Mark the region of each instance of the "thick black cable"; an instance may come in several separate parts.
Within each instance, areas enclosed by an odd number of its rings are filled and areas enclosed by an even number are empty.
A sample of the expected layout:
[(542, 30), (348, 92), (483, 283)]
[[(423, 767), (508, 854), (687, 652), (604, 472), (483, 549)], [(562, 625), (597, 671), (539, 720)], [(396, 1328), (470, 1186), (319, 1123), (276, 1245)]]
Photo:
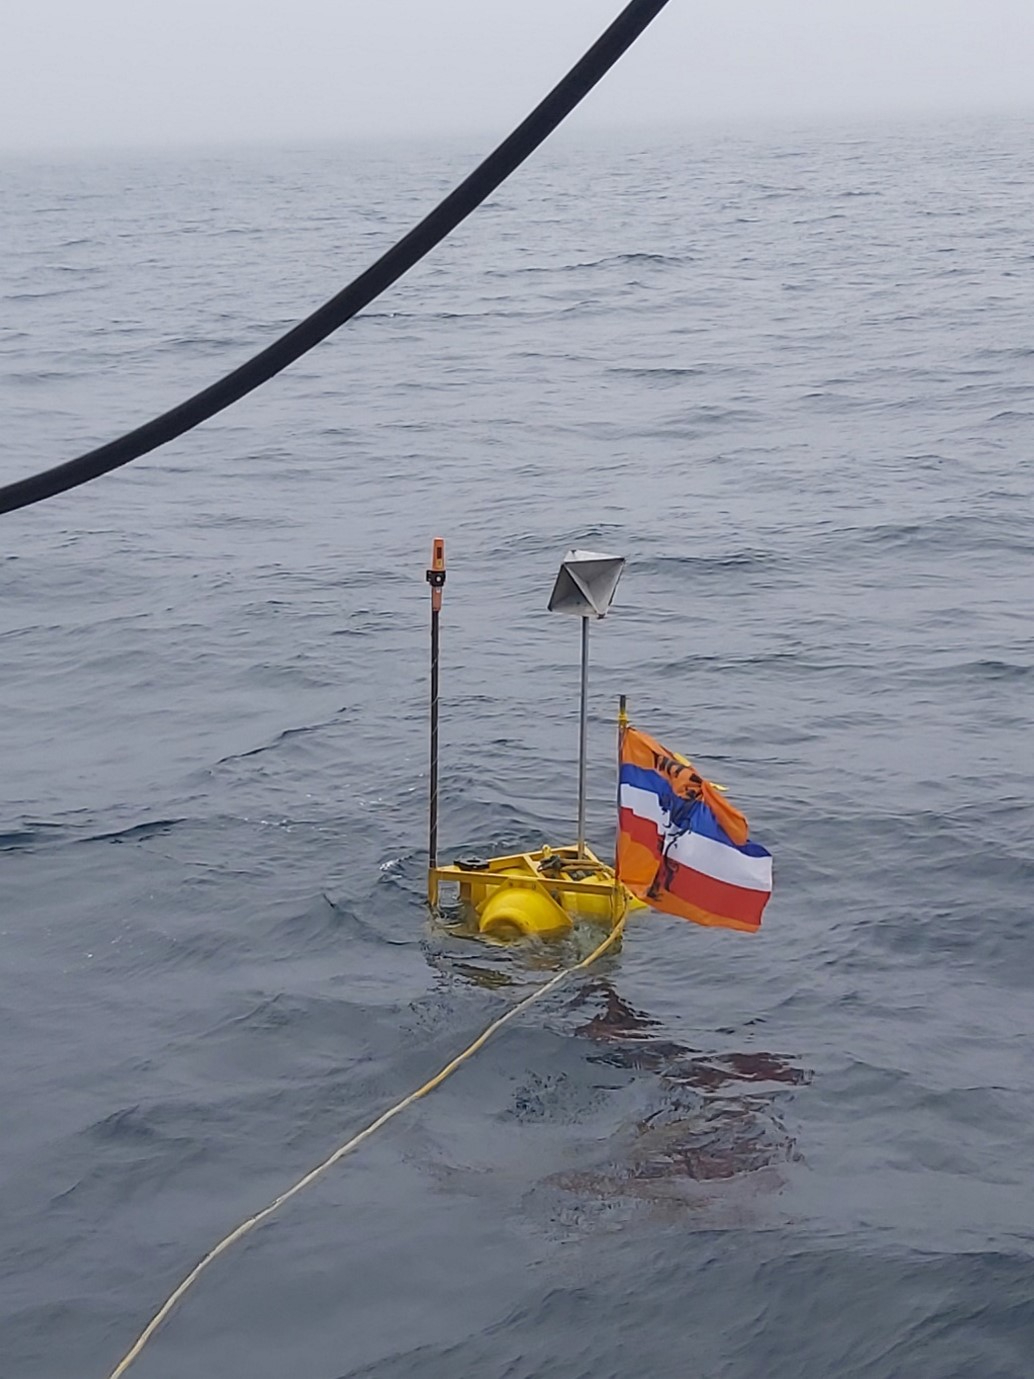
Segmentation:
[(594, 45), (526, 119), (468, 177), (398, 243), (334, 297), (262, 351), (218, 381), (158, 417), (116, 439), (63, 464), (0, 488), (0, 514), (31, 505), (87, 482), (128, 463), (193, 429), (281, 372), (369, 304), (425, 256), (480, 205), (534, 152), (613, 66), (667, 4), (669, 0), (632, 0)]

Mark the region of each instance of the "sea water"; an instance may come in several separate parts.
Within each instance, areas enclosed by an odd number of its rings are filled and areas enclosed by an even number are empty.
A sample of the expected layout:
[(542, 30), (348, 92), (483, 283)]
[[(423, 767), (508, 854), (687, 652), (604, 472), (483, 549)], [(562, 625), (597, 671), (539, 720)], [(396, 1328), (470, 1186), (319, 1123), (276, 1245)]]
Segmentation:
[[(122, 471), (0, 523), (0, 1374), (11, 1379), (106, 1375), (171, 1289), (213, 1243), (443, 1063), (569, 952), (488, 948), (433, 930), (424, 908), (428, 592), (423, 577), (433, 535), (446, 537), (450, 570), (442, 619), (442, 855), (571, 841), (575, 812), (579, 628), (544, 609), (559, 559), (573, 543), (629, 558), (613, 613), (592, 631), (589, 838), (606, 853), (614, 828), (614, 716), (623, 692), (638, 723), (726, 786), (776, 860), (776, 892), (757, 938), (637, 915), (619, 954), (523, 1017), (467, 1067), (212, 1268), (137, 1364), (142, 1376), (307, 1376), (720, 1379), (1028, 1379), (1034, 1368), (1032, 781), (1034, 418), (1034, 125), (1008, 119), (561, 137), (404, 281), (287, 373), (194, 433)], [(472, 167), (488, 144), (465, 142), (13, 159), (0, 168), (0, 480), (15, 479), (111, 439), (233, 368), (366, 267)]]

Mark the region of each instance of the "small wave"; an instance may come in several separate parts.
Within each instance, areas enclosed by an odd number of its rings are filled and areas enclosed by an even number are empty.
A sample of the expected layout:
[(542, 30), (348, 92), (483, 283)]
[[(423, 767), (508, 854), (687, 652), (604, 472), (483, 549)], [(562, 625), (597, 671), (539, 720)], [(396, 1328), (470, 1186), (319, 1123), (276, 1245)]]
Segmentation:
[(48, 369), (30, 373), (20, 372), (14, 372), (6, 375), (6, 381), (21, 386), (37, 387), (67, 380), (77, 375), (70, 371), (55, 369)]
[(158, 349), (159, 353), (165, 350), (187, 350), (200, 354), (221, 354), (226, 351), (244, 348), (250, 342), (243, 337), (194, 337), (181, 336), (168, 338)]
[(82, 839), (83, 842), (104, 842), (121, 843), (139, 841), (169, 833), (176, 827), (187, 821), (182, 818), (170, 818), (143, 822), (118, 830), (90, 835)]
[[(942, 682), (946, 679), (995, 682), (1000, 681), (1013, 682), (1025, 680), (1034, 673), (1034, 665), (1011, 662), (994, 659), (981, 659), (956, 664), (952, 666), (939, 666), (935, 672), (938, 682)], [(929, 678), (929, 672), (923, 678)]]
[(659, 267), (679, 266), (694, 261), (688, 256), (683, 257), (647, 252), (628, 252), (575, 263), (548, 265), (530, 265), (516, 269), (510, 268), (490, 270), (486, 275), (494, 277), (553, 276), (609, 269), (617, 266), (638, 264)]
[(85, 287), (69, 287), (51, 289), (6, 293), (3, 300), (14, 302), (36, 301), (59, 297), (67, 296), (88, 291)]
[(606, 257), (579, 265), (581, 267), (597, 268), (626, 263), (638, 263), (653, 264), (659, 266), (677, 266), (689, 261), (686, 257), (647, 252), (630, 252)]
[(93, 1135), (102, 1140), (133, 1141), (153, 1141), (161, 1138), (161, 1133), (141, 1110), (141, 1106), (137, 1104), (114, 1112), (96, 1123), (91, 1128)]
[(935, 550), (984, 556), (993, 550), (1001, 550), (1029, 552), (1029, 537), (1025, 523), (1015, 510), (1010, 512), (1000, 507), (998, 511), (986, 513), (979, 510), (931, 518), (925, 521), (885, 522), (863, 527), (845, 525), (832, 530), (822, 540), (836, 547), (839, 559), (847, 545), (883, 551), (898, 548), (926, 554)]
[(78, 836), (78, 828), (74, 825), (44, 820), (40, 821), (24, 819), (18, 823), (0, 832), (0, 850), (13, 852), (32, 851), (42, 846)]
[(693, 555), (661, 555), (634, 561), (637, 572), (660, 574), (687, 572), (698, 574), (724, 574), (731, 570), (757, 569), (769, 570), (782, 562), (773, 551), (746, 548), (724, 554), (711, 556)]
[(984, 359), (995, 362), (1011, 360), (1024, 360), (1034, 357), (1034, 346), (1017, 346), (1015, 347), (987, 347), (974, 351), (974, 357), (978, 359)]
[(24, 828), (0, 832), (0, 851), (29, 851), (39, 840), (41, 835), (38, 830)]
[(1006, 409), (991, 416), (986, 424), (990, 425), (1020, 423), (1027, 424), (1034, 418), (1034, 413), (1010, 409)]
[(675, 367), (670, 366), (645, 367), (641, 366), (609, 366), (607, 374), (636, 378), (659, 383), (676, 383), (684, 379), (704, 377), (709, 373), (706, 368), (698, 366)]
[(217, 767), (249, 759), (277, 749), (297, 738), (301, 739), (336, 725), (340, 719), (340, 715), (347, 712), (347, 708), (343, 706), (333, 718), (317, 723), (284, 729), (272, 740), (243, 752), (231, 754), (218, 760)]

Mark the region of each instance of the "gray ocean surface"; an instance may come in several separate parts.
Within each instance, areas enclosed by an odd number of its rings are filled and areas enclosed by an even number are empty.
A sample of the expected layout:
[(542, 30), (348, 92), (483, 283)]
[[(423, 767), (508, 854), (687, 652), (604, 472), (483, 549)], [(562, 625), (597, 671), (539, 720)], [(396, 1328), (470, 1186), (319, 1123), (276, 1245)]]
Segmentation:
[[(279, 379), (192, 435), (101, 481), (0, 523), (0, 1378), (103, 1377), (206, 1249), (439, 1066), (581, 946), (495, 949), (434, 930), (425, 909), (427, 591), (423, 575), (433, 535), (446, 536), (451, 567), (443, 617), (443, 842), (447, 856), (572, 839), (577, 745), (578, 626), (544, 611), (557, 563), (570, 543), (629, 556), (614, 613), (593, 631), (590, 838), (606, 853), (613, 839), (615, 701), (628, 693), (635, 721), (725, 784), (776, 859), (776, 892), (757, 938), (637, 915), (620, 952), (516, 1021), (465, 1069), (214, 1265), (131, 1371), (144, 1379), (503, 1377), (510, 1379), (1028, 1379), (1034, 1372), (1033, 804), (1034, 120), (1001, 119), (559, 138), (388, 296)], [(14, 479), (111, 439), (237, 365), (371, 262), (475, 164), (487, 142), (10, 160), (0, 165), (0, 479)]]

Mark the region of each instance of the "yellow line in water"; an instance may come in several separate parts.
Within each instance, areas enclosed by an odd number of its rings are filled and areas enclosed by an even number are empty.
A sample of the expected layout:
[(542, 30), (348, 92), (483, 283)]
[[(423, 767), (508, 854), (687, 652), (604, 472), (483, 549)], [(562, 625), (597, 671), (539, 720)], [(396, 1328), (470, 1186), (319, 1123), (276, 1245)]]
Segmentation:
[(589, 967), (615, 944), (623, 931), (628, 917), (627, 908), (603, 941), (585, 958), (558, 973), (517, 1003), (489, 1025), (473, 1042), (424, 1084), (391, 1107), (364, 1129), (352, 1137), (265, 1208), (242, 1223), (210, 1250), (173, 1292), (152, 1319), (129, 1351), (110, 1374), (109, 1379), (120, 1379), (206, 1268), (221, 1255), (400, 1113), (434, 1090), (483, 1047), (495, 1033), (534, 1002), (546, 995), (573, 974)]

